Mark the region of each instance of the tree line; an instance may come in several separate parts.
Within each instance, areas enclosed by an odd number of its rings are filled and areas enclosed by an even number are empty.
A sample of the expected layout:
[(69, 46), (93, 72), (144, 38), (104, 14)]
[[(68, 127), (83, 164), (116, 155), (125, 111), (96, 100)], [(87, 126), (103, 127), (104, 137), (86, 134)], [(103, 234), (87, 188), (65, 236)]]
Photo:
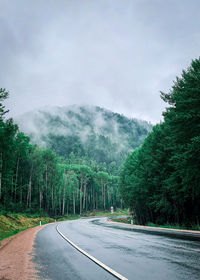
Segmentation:
[(169, 105), (163, 114), (164, 118), (163, 122), (153, 127), (153, 131), (148, 136), (141, 147), (130, 153), (125, 162), (120, 175), (120, 191), (123, 199), (132, 210), (138, 223), (143, 224), (150, 222), (161, 224), (167, 223), (192, 226), (192, 224), (199, 225), (200, 219), (200, 58), (192, 61), (190, 67), (185, 71), (183, 71), (181, 77), (176, 79), (169, 93), (165, 93), (161, 92), (161, 98)]
[(5, 115), (8, 111), (4, 107), (3, 102), (8, 96), (8, 92), (4, 89), (0, 89), (0, 210), (18, 212), (45, 213), (56, 216), (71, 213), (77, 213), (81, 214), (88, 211), (93, 211), (101, 209), (108, 210), (111, 206), (120, 207), (120, 200), (118, 188), (119, 177), (106, 170), (106, 165), (90, 160), (83, 162), (83, 159), (74, 158), (73, 152), (68, 159), (59, 158), (51, 149), (43, 149), (31, 144), (29, 137), (19, 130), (18, 126), (10, 119), (5, 120)]

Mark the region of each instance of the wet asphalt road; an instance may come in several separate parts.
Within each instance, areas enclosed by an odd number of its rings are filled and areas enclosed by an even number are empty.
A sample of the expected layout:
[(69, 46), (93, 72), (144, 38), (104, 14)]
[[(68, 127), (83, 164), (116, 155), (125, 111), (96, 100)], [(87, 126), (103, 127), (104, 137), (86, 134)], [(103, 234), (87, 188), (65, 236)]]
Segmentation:
[[(59, 224), (59, 230), (69, 239), (81, 248), (99, 260), (130, 280), (152, 280), (173, 280), (177, 279), (186, 280), (186, 279), (195, 280), (200, 279), (200, 242), (176, 238), (163, 235), (155, 235), (126, 229), (120, 226), (112, 225), (112, 223), (106, 223), (106, 218), (82, 219), (71, 221), (63, 222)], [(52, 224), (44, 228), (37, 234), (34, 247), (34, 261), (36, 265), (40, 279), (72, 280), (117, 279), (79, 252), (60, 236), (56, 230), (56, 224)]]

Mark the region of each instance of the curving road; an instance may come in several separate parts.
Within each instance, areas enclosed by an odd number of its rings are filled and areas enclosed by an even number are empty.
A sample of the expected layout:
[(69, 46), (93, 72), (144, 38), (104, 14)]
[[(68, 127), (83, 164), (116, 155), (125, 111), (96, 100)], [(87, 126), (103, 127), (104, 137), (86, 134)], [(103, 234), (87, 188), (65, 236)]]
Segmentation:
[(88, 253), (130, 280), (152, 280), (187, 280), (185, 279), (195, 280), (200, 279), (200, 241), (181, 239), (173, 236), (157, 235), (132, 230), (127, 227), (106, 222), (106, 218), (95, 218), (91, 219), (82, 219), (63, 222), (46, 226), (37, 235), (34, 247), (34, 260), (38, 273), (40, 279), (72, 280), (117, 279), (78, 251), (59, 235), (55, 228), (59, 223), (59, 230), (69, 239)]

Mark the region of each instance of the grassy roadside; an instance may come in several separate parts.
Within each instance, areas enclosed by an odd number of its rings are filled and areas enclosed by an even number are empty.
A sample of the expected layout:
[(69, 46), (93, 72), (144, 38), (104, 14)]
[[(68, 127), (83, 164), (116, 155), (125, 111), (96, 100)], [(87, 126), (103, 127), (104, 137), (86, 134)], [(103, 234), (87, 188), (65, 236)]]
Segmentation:
[[(6, 214), (0, 215), (0, 246), (2, 240), (18, 233), (29, 228), (34, 227), (39, 225), (41, 221), (43, 225), (49, 223), (53, 222), (56, 220), (52, 218), (47, 216), (48, 217), (40, 217), (42, 216), (36, 214), (30, 215), (22, 213), (8, 213)], [(62, 217), (57, 217), (56, 221), (74, 220), (83, 217), (90, 217), (95, 216), (100, 217), (102, 216), (111, 217), (123, 215), (127, 215), (129, 213), (125, 210), (118, 210), (112, 214), (108, 211), (88, 212), (81, 215), (76, 214), (76, 215), (72, 214), (66, 215)]]
[(54, 221), (52, 218), (48, 217), (41, 217), (34, 215), (28, 215), (20, 213), (18, 214), (13, 214), (7, 213), (9, 214), (0, 215), (0, 242), (4, 239), (16, 234), (24, 230), (29, 228), (34, 227), (40, 224), (40, 220), (42, 223), (42, 224), (46, 224)]
[[(173, 229), (188, 230), (195, 230), (200, 231), (200, 226), (196, 225), (188, 227), (187, 226), (173, 225), (166, 224), (164, 225), (160, 225), (152, 223), (148, 223), (146, 226), (152, 227), (165, 228)], [(120, 218), (112, 219), (112, 221), (117, 222), (119, 222), (127, 224), (131, 224), (131, 217), (127, 217), (129, 218)], [(136, 223), (135, 225), (137, 225)]]

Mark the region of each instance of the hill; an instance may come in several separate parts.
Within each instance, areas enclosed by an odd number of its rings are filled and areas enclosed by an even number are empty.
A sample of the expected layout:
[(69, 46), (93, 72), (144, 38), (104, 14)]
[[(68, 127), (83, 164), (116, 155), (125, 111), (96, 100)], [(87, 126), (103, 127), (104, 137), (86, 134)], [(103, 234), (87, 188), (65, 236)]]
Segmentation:
[(123, 115), (98, 107), (92, 106), (74, 106), (62, 107), (56, 107), (29, 112), (19, 116), (16, 120), (21, 130), (30, 136), (31, 142), (45, 148), (49, 148), (56, 152), (57, 155), (66, 158), (72, 155), (83, 157), (88, 157), (98, 162), (104, 162), (109, 165), (112, 162), (118, 162), (117, 166), (123, 162), (128, 152), (133, 150), (142, 144), (149, 131), (153, 128), (149, 122), (128, 118)]

